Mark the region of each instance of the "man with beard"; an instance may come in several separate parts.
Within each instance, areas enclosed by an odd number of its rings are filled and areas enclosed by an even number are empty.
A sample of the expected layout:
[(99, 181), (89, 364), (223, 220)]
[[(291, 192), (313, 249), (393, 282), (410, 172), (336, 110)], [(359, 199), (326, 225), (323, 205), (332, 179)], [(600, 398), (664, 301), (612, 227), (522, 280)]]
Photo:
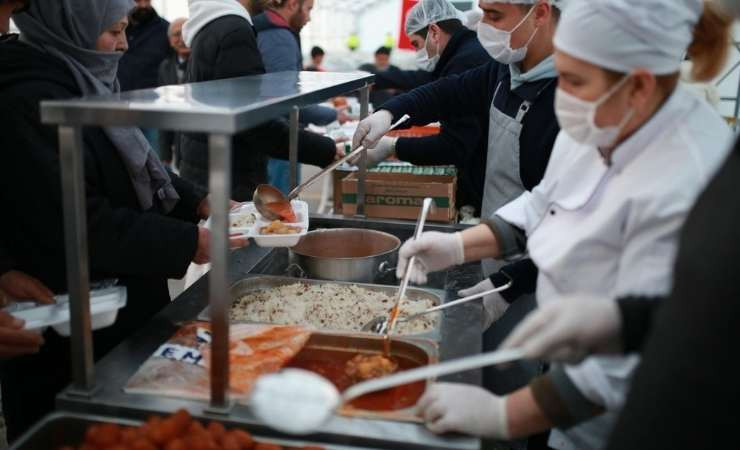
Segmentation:
[[(266, 3), (264, 12), (254, 17), (254, 25), (257, 32), (257, 43), (267, 72), (294, 71), (299, 71), (303, 70), (300, 36), (300, 31), (310, 20), (310, 15), (314, 5), (314, 0), (271, 0)], [(326, 125), (338, 119), (345, 120), (335, 109), (314, 105), (302, 109), (300, 113), (300, 121), (304, 124)], [(269, 183), (286, 193), (291, 189), (289, 175), (290, 171), (288, 161), (273, 159), (268, 163)]]
[(118, 78), (122, 91), (153, 88), (158, 86), (158, 70), (162, 61), (166, 59), (170, 52), (170, 46), (168, 36), (169, 23), (159, 16), (151, 4), (151, 0), (136, 0), (136, 5), (129, 14), (129, 25), (126, 32), (129, 48), (119, 63)]

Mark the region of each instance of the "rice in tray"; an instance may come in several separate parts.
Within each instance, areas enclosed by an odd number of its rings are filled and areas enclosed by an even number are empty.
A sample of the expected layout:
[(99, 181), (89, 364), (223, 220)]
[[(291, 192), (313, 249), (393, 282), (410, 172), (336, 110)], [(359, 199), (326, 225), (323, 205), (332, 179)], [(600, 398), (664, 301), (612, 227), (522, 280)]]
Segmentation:
[[(286, 325), (300, 324), (313, 326), (318, 329), (344, 331), (361, 331), (362, 326), (375, 317), (388, 315), (395, 299), (384, 293), (370, 290), (354, 285), (323, 284), (317, 285), (296, 283), (288, 285), (251, 292), (238, 298), (234, 303), (231, 310), (231, 320), (257, 322)], [(409, 322), (398, 322), (395, 333), (403, 335), (416, 334), (432, 331), (436, 326), (438, 319), (438, 313), (433, 313)], [(421, 312), (436, 305), (430, 299), (422, 300), (403, 300), (401, 310), (401, 317)]]

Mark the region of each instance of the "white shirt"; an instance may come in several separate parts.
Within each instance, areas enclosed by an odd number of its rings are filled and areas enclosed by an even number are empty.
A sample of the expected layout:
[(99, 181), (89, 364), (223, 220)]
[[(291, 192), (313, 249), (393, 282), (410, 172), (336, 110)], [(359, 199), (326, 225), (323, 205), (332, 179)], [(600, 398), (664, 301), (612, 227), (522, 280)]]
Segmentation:
[[(680, 229), (695, 200), (728, 153), (731, 133), (721, 117), (704, 102), (679, 88), (649, 122), (615, 150), (609, 167), (596, 148), (579, 144), (562, 131), (557, 138), (545, 176), (538, 186), (500, 209), (496, 214), (527, 233), (529, 254), (539, 269), (537, 296), (539, 303), (558, 301), (575, 294), (592, 294), (611, 299), (632, 295), (659, 296), (669, 292)], [(595, 403), (603, 406), (611, 412), (561, 433), (553, 433), (552, 445), (570, 442), (577, 448), (602, 448), (628, 389), (629, 378), (639, 359), (633, 357), (591, 357), (579, 365), (566, 367), (566, 372), (582, 394)], [(554, 448), (569, 448), (568, 444)]]

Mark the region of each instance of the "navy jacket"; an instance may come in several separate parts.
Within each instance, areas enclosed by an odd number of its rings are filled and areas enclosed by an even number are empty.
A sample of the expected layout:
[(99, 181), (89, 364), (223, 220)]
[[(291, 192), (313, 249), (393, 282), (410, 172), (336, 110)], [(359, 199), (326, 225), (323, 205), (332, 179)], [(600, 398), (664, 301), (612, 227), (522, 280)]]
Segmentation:
[[(421, 138), (402, 138), (397, 141), (396, 152), (399, 159), (419, 165), (430, 165), (451, 164), (457, 166), (459, 171), (459, 184), (457, 202), (459, 206), (472, 205), (480, 212), (482, 201), (485, 172), (485, 159), (487, 144), (487, 133), (488, 121), (487, 117), (468, 114), (454, 116), (441, 121), (442, 126), (440, 135)], [(492, 60), (480, 44), (475, 33), (465, 28), (453, 34), (433, 72), (421, 71), (402, 71), (394, 68), (376, 75), (376, 87), (381, 89), (394, 88), (410, 90), (450, 75), (459, 74), (487, 63)]]
[[(560, 130), (554, 111), (554, 100), (557, 83), (556, 77), (524, 84), (511, 92), (510, 87), (510, 71), (508, 66), (493, 61), (459, 75), (452, 75), (392, 99), (381, 107), (393, 113), (395, 120), (406, 114), (412, 116), (409, 125), (422, 125), (437, 121), (451, 120), (462, 115), (475, 115), (482, 127), (485, 122), (484, 139), (487, 143), (490, 110), (496, 88), (501, 85), (494, 105), (510, 117), (515, 117), (520, 106), (526, 99), (534, 102), (523, 122), (523, 130), (520, 139), (520, 174), (524, 187), (529, 190), (538, 185), (544, 174), (555, 140)], [(467, 167), (473, 167), (483, 172), (485, 179), (485, 163), (488, 151), (481, 147), (472, 155)]]
[(118, 76), (122, 91), (153, 88), (158, 86), (158, 72), (160, 64), (166, 59), (171, 52), (168, 37), (169, 22), (158, 16), (147, 22), (129, 26), (126, 31), (129, 47), (119, 63)]

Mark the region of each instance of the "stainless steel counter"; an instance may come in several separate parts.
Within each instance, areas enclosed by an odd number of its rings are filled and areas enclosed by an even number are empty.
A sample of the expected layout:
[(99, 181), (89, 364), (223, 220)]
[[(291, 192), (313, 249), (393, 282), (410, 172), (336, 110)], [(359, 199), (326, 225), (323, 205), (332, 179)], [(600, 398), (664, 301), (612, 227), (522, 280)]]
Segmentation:
[[(177, 330), (179, 323), (194, 319), (208, 303), (208, 284), (205, 276), (148, 323), (137, 333), (113, 351), (95, 367), (98, 388), (90, 397), (79, 397), (66, 390), (58, 399), (58, 407), (62, 410), (122, 417), (141, 418), (154, 413), (170, 413), (183, 406), (199, 417), (214, 417), (237, 424), (248, 424), (253, 431), (268, 436), (282, 436), (277, 433), (262, 427), (246, 407), (238, 405), (233, 408), (228, 416), (214, 416), (207, 412), (208, 403), (168, 398), (125, 394), (122, 389), (128, 380), (146, 359)], [(478, 449), (481, 441), (468, 437), (438, 437), (415, 424), (336, 417), (308, 440), (383, 449)], [(480, 303), (475, 303), (448, 310), (443, 316), (440, 355), (443, 360), (479, 353), (481, 349)], [(228, 277), (231, 283), (254, 274), (283, 275), (288, 265), (288, 252), (284, 249), (269, 250), (253, 246), (230, 254)], [(312, 217), (312, 228), (356, 227), (377, 229), (391, 233), (404, 240), (411, 236), (414, 225), (407, 222), (379, 221), (320, 217)], [(476, 263), (431, 276), (429, 287), (444, 290), (446, 294), (445, 301), (457, 298), (456, 291), (480, 281), (480, 269)], [(447, 377), (446, 380), (480, 384), (480, 370)], [(451, 227), (430, 224), (428, 230), (452, 231)], [(391, 277), (386, 284), (395, 283)]]

